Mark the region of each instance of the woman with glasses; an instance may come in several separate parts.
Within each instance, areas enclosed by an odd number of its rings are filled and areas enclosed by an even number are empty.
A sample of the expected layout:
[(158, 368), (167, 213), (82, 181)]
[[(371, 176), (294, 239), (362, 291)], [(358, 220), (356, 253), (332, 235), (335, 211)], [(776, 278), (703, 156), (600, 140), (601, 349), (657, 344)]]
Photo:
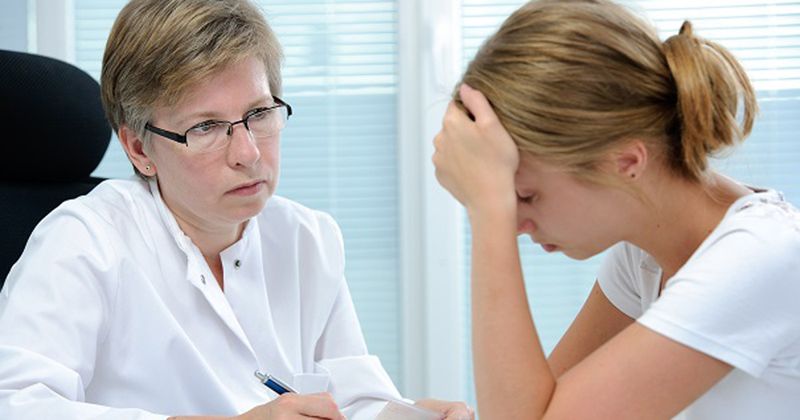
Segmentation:
[[(481, 419), (668, 419), (683, 412), (683, 419), (797, 419), (800, 407), (800, 213), (777, 192), (750, 187), (720, 174), (709, 166), (709, 156), (741, 141), (751, 130), (756, 110), (755, 94), (742, 67), (725, 48), (694, 35), (690, 22), (684, 23), (679, 33), (662, 42), (650, 26), (621, 6), (605, 0), (534, 0), (513, 13), (479, 50), (466, 72), (435, 141), (434, 161), (440, 183), (466, 207), (472, 230), (472, 339), (478, 407)], [(517, 234), (527, 234), (547, 252), (561, 252), (574, 259), (585, 259), (608, 250), (595, 285), (581, 311), (548, 358), (544, 355), (526, 297), (517, 244)]]
[[(388, 401), (401, 398), (378, 359), (368, 354), (345, 279), (342, 238), (337, 224), (327, 215), (273, 195), (279, 178), (279, 138), (293, 108), (281, 98), (280, 45), (258, 9), (247, 0), (133, 0), (122, 9), (111, 31), (103, 61), (101, 88), (106, 114), (138, 176), (130, 180), (107, 180), (86, 196), (63, 203), (40, 223), (6, 282), (0, 301), (0, 419), (182, 419), (189, 415), (207, 419), (373, 419)], [(469, 410), (462, 404), (428, 400), (420, 404), (443, 413), (441, 418), (470, 418)]]

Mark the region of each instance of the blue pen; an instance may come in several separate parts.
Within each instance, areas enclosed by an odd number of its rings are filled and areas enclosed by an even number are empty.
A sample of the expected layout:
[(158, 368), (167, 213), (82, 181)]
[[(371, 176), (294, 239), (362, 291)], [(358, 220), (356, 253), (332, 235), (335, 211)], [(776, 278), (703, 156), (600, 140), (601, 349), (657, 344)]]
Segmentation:
[(288, 385), (271, 375), (262, 373), (257, 370), (253, 373), (263, 384), (272, 390), (279, 395), (286, 393), (296, 393), (298, 392)]

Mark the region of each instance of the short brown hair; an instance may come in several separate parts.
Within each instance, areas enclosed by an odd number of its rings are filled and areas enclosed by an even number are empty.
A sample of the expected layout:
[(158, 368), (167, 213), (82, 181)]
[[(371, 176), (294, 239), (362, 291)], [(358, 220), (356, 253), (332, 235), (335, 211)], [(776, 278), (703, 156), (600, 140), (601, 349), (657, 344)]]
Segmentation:
[[(751, 130), (757, 107), (754, 92), (745, 73), (732, 55), (719, 45), (693, 35), (690, 22), (685, 22), (679, 34), (662, 43), (651, 26), (623, 7), (606, 0), (544, 0), (530, 2), (514, 12), (482, 46), (463, 77), (463, 82), (482, 92), (494, 107), (499, 119), (521, 150), (571, 169), (576, 176), (588, 181), (607, 183), (597, 170), (597, 163), (621, 142), (636, 138), (646, 139), (649, 148), (659, 154), (673, 171), (691, 180), (703, 180), (707, 166), (707, 156), (746, 137)], [(744, 106), (742, 127), (736, 121), (738, 101), (741, 94)]]
[(131, 0), (120, 12), (113, 26), (105, 48), (101, 76), (102, 101), (108, 118), (114, 130), (118, 131), (121, 124), (126, 124), (143, 138), (145, 125), (151, 117), (153, 107), (157, 105), (171, 105), (180, 101), (189, 86), (206, 79), (233, 63), (254, 55), (264, 62), (271, 91), (276, 95), (281, 94), (281, 78), (280, 69), (282, 54), (278, 41), (259, 9), (248, 0)]

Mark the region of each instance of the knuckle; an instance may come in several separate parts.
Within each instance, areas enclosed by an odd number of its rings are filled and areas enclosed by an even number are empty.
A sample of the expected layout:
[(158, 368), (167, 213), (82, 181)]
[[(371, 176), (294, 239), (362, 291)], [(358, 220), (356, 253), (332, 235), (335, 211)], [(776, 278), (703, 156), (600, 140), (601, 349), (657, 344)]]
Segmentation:
[(456, 126), (458, 122), (458, 120), (456, 117), (452, 112), (448, 112), (445, 116), (443, 120), (443, 126), (445, 129), (449, 129)]
[(436, 169), (435, 172), (435, 176), (437, 180), (440, 184), (444, 184), (446, 181), (442, 173), (439, 169)]
[(492, 130), (495, 126), (496, 123), (494, 119), (490, 118), (486, 118), (476, 122), (476, 126), (481, 130), (483, 131)]
[(276, 400), (276, 405), (281, 408), (290, 408), (296, 405), (296, 396), (292, 394), (286, 394), (279, 396)]

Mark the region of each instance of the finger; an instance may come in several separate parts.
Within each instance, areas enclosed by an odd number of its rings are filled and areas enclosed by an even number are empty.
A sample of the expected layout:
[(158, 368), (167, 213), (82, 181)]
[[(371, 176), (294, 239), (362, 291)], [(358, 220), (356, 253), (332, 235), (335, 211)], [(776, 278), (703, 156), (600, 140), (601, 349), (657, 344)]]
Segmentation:
[(443, 138), (443, 134), (441, 131), (434, 137), (433, 141), (434, 153), (440, 152), (442, 145), (441, 143), (444, 141)]
[(465, 403), (455, 403), (451, 404), (447, 413), (445, 420), (474, 420), (474, 410)]
[(446, 420), (472, 420), (474, 417), (469, 414), (468, 412), (463, 411), (459, 411), (448, 413), (448, 415), (443, 419)]
[(465, 121), (472, 122), (472, 119), (467, 115), (468, 110), (461, 109), (456, 103), (456, 102), (451, 100), (448, 105), (444, 118), (445, 126), (449, 122), (453, 123), (460, 124), (464, 123)]
[(337, 405), (329, 393), (319, 393), (315, 394), (297, 396), (297, 404), (298, 402), (297, 412), (305, 416), (317, 418), (339, 420), (344, 418)]
[(459, 93), (461, 100), (464, 105), (475, 118), (476, 123), (484, 122), (488, 120), (496, 119), (496, 115), (491, 105), (484, 95), (479, 91), (474, 89), (467, 84), (463, 83), (460, 87)]

